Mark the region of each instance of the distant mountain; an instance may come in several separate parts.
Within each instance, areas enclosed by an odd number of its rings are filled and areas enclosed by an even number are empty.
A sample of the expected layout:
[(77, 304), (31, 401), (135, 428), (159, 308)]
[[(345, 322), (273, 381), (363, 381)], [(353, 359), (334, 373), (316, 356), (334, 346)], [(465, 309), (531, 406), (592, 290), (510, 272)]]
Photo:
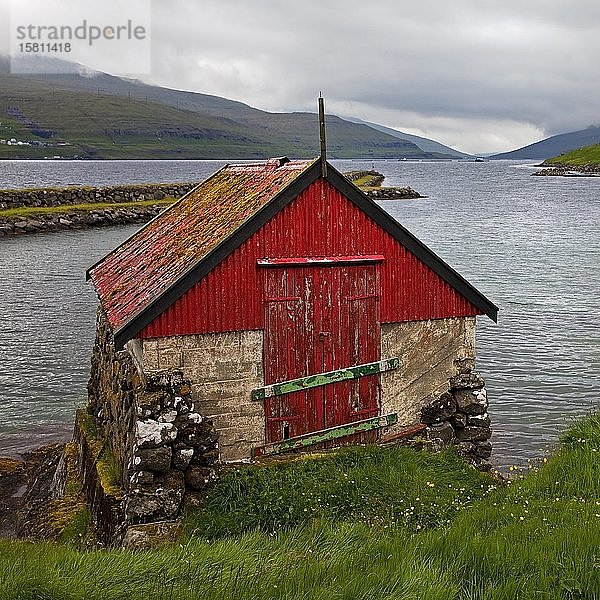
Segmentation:
[(343, 118), (351, 122), (364, 124), (376, 130), (393, 136), (398, 138), (407, 140), (415, 144), (423, 150), (427, 152), (436, 153), (454, 158), (470, 158), (473, 156), (454, 149), (438, 142), (427, 138), (402, 132), (398, 130), (374, 123), (351, 117), (344, 116)]
[[(53, 156), (93, 158), (195, 158), (252, 159), (283, 155), (297, 158), (312, 157), (319, 153), (317, 116), (311, 113), (269, 113), (236, 101), (205, 94), (168, 89), (77, 67), (69, 74), (52, 74), (57, 64), (44, 63), (47, 74), (0, 75), (0, 139), (26, 142), (22, 144), (0, 144), (0, 158), (36, 158), (49, 155)], [(410, 141), (331, 115), (327, 115), (328, 154), (329, 158), (439, 158), (439, 153), (425, 151)]]
[(542, 160), (556, 156), (582, 147), (600, 143), (600, 126), (591, 126), (583, 130), (556, 135), (513, 151), (497, 154), (490, 157), (492, 159), (529, 159)]

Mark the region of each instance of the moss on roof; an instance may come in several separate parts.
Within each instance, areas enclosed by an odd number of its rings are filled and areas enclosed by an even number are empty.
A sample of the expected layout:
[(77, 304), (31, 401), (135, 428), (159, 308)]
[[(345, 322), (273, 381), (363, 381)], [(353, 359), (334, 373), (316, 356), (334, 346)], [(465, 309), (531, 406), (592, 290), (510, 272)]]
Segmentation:
[(249, 218), (270, 201), (311, 165), (314, 161), (293, 161), (282, 164), (276, 159), (261, 163), (228, 165), (203, 182), (109, 254), (90, 270), (90, 275), (113, 330), (117, 330), (169, 288), (185, 273), (197, 264)]

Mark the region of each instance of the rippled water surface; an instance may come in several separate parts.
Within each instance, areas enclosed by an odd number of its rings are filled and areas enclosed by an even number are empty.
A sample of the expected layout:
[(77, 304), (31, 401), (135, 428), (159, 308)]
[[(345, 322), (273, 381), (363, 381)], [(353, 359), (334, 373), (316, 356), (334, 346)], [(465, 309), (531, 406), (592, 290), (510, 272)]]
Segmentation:
[[(541, 447), (553, 443), (568, 421), (600, 403), (600, 328), (597, 317), (600, 307), (600, 180), (594, 179), (531, 177), (530, 166), (502, 161), (481, 163), (443, 163), (380, 161), (334, 161), (343, 170), (373, 166), (386, 175), (386, 185), (410, 185), (429, 198), (409, 201), (385, 201), (381, 205), (500, 307), (499, 324), (480, 316), (478, 331), (478, 367), (487, 380), (494, 426), (495, 457), (498, 464), (524, 464), (528, 458), (539, 456)], [(135, 226), (56, 233), (0, 240), (0, 454), (15, 454), (49, 440), (64, 439), (70, 432), (74, 406), (83, 403), (94, 327), (95, 295), (83, 276), (86, 268), (135, 230)], [(219, 161), (0, 162), (0, 188), (25, 185), (104, 184), (135, 182), (201, 180), (223, 163)]]

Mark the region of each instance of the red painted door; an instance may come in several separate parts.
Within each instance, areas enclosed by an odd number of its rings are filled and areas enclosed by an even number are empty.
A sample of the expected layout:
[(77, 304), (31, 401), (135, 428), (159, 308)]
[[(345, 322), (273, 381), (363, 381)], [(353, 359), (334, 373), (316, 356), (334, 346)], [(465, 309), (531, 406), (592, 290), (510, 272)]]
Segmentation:
[[(265, 323), (264, 362), (265, 384), (277, 383), (309, 375), (345, 368), (379, 360), (380, 352), (379, 304), (376, 264), (363, 265), (278, 267), (264, 269), (265, 285)], [(267, 441), (272, 442), (378, 415), (379, 405), (379, 375), (371, 376), (336, 383), (265, 399)]]

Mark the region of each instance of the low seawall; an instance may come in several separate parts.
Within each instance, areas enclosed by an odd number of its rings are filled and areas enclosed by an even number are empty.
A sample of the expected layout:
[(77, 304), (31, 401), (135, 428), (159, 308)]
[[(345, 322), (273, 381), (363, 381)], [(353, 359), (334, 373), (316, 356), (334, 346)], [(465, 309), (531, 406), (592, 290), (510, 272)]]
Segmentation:
[(69, 210), (67, 206), (63, 212), (47, 214), (37, 214), (25, 217), (11, 218), (3, 218), (0, 212), (0, 238), (33, 233), (38, 233), (71, 229), (85, 229), (90, 227), (111, 226), (148, 222), (166, 208), (167, 204), (158, 205), (132, 206), (100, 208), (89, 211), (83, 210)]
[(199, 182), (185, 182), (181, 183), (168, 183), (121, 185), (98, 187), (71, 187), (32, 189), (0, 189), (0, 211), (9, 209), (25, 207), (52, 207), (65, 206), (67, 211), (69, 205), (101, 203), (122, 203), (153, 200), (160, 200), (171, 197), (179, 198), (196, 186)]
[(13, 190), (9, 189), (0, 190), (0, 238), (23, 234), (72, 229), (82, 229), (92, 227), (122, 225), (134, 223), (144, 223), (150, 220), (171, 204), (170, 199), (178, 199), (196, 186), (196, 182), (120, 185), (101, 187), (73, 187)]
[[(178, 199), (197, 186), (195, 182), (120, 185), (101, 187), (74, 187), (31, 189), (0, 189), (0, 238), (26, 234), (104, 226), (113, 226), (148, 222), (171, 204), (174, 199)], [(365, 194), (376, 200), (409, 199), (423, 197), (410, 187), (380, 187), (384, 176), (374, 171), (356, 171), (343, 174), (349, 179), (358, 183)]]
[(600, 165), (585, 165), (549, 164), (541, 164), (536, 166), (545, 167), (531, 174), (535, 176), (551, 176), (574, 177), (600, 177)]

